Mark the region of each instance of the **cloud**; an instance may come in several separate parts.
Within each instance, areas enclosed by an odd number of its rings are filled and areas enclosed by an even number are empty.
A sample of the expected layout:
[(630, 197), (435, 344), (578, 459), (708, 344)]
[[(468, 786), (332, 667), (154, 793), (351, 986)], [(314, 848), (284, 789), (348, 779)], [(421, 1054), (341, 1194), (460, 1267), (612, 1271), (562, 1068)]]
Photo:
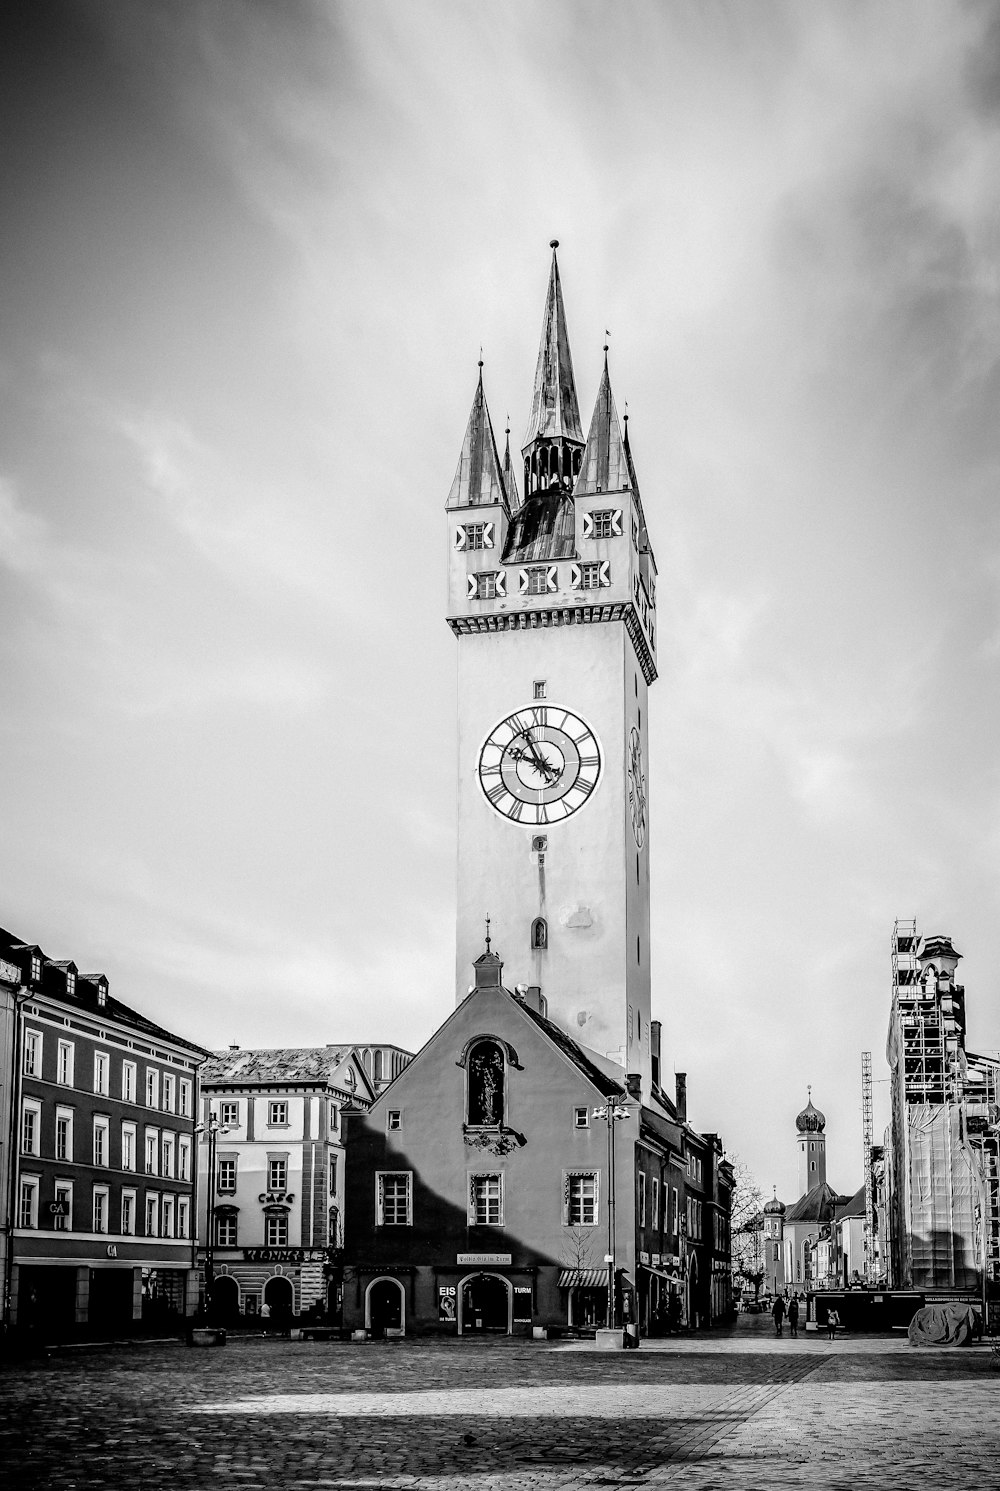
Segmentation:
[(0, 477), (0, 563), (15, 573), (34, 576), (44, 569), (49, 549), (50, 537), (48, 527), (42, 519), (19, 505), (14, 484), (8, 479)]

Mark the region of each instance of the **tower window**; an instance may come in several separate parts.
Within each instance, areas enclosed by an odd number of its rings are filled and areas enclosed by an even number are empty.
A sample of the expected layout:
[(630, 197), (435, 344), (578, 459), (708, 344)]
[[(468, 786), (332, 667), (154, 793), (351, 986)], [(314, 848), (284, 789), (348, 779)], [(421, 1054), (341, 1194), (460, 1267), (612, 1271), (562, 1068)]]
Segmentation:
[(471, 1052), (468, 1063), (468, 1096), (467, 1105), (468, 1123), (475, 1126), (500, 1127), (504, 1117), (505, 1071), (504, 1054), (498, 1042), (491, 1040), (485, 1040), (478, 1043)]
[(533, 921), (531, 929), (531, 950), (547, 950), (547, 924), (544, 918), (539, 917)]
[[(592, 523), (592, 531), (591, 536), (598, 539), (609, 538), (614, 535), (614, 512), (610, 510), (602, 510), (591, 513)], [(620, 514), (619, 516), (619, 533), (620, 531)]]
[(546, 698), (546, 682), (543, 680), (535, 680), (533, 684), (533, 696), (535, 700), (540, 700)]
[(481, 550), (493, 547), (492, 541), (492, 534), (486, 531), (494, 525), (482, 524), (465, 525), (465, 549), (470, 550)]
[(497, 574), (493, 571), (476, 574), (476, 588), (475, 599), (495, 599), (497, 595)]
[(636, 950), (637, 962), (641, 964), (641, 951), (640, 940), (637, 935), (636, 946)]
[(580, 565), (580, 589), (601, 588), (601, 563), (585, 563)]

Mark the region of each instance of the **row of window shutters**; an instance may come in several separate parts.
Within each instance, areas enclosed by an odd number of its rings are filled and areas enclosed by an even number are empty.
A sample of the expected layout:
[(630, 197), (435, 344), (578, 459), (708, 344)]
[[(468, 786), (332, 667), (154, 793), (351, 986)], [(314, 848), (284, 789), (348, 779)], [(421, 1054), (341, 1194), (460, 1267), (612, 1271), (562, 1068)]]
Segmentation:
[[(618, 537), (623, 536), (623, 510), (612, 510), (606, 512), (582, 513), (581, 537), (585, 539)], [(495, 523), (486, 522), (479, 524), (467, 524), (456, 528), (454, 548), (459, 552), (469, 549), (484, 549), (493, 548), (495, 544)]]
[[(519, 570), (518, 594), (555, 594), (559, 589), (559, 566), (553, 565)], [(570, 589), (593, 589), (611, 587), (610, 561), (599, 561), (592, 563), (571, 564), (570, 569)], [(507, 574), (502, 570), (471, 573), (467, 576), (467, 595), (469, 599), (503, 597), (507, 595)]]

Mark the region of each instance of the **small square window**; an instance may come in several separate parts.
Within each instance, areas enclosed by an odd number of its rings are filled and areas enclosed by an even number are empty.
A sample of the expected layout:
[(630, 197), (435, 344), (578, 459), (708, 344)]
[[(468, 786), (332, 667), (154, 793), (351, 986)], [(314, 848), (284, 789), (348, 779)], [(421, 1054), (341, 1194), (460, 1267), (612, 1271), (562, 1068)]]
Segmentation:
[(288, 1126), (288, 1105), (286, 1101), (270, 1101), (268, 1107), (268, 1126)]
[(239, 1122), (239, 1103), (235, 1101), (220, 1103), (219, 1113), (220, 1123), (224, 1126), (238, 1126)]
[(497, 576), (495, 572), (484, 572), (476, 575), (476, 590), (475, 599), (495, 599), (497, 595)]
[(589, 1108), (585, 1106), (581, 1107), (574, 1107), (574, 1126), (579, 1129), (588, 1128), (590, 1120)]
[(401, 1110), (389, 1110), (387, 1126), (389, 1130), (399, 1130), (401, 1127)]
[(527, 580), (527, 594), (532, 595), (543, 595), (548, 593), (547, 572), (547, 567), (533, 567), (526, 570)]
[(580, 589), (601, 588), (601, 565), (597, 563), (586, 563), (580, 565)]

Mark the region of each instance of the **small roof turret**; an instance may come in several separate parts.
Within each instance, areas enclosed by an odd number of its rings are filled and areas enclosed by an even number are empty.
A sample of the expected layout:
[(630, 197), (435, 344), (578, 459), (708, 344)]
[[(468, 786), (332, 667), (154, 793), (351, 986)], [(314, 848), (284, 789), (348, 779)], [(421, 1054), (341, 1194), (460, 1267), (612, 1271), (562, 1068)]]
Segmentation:
[(483, 362), (479, 360), (479, 378), (456, 472), (448, 497), (447, 507), (452, 508), (474, 505), (491, 505), (498, 504), (507, 509), (508, 500), (483, 386), (482, 370)]

